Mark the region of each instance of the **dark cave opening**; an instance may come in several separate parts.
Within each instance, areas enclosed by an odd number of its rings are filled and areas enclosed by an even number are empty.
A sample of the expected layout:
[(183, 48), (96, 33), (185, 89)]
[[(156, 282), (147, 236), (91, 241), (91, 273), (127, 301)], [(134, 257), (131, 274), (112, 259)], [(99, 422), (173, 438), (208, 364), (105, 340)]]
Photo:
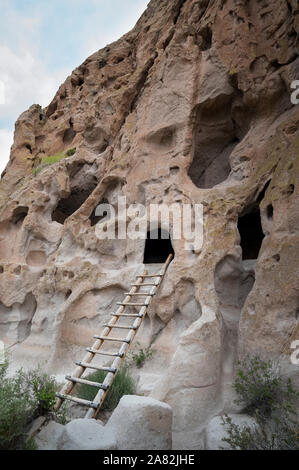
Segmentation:
[(29, 208), (24, 206), (19, 206), (13, 211), (12, 222), (15, 225), (22, 223), (27, 215), (28, 215)]
[(73, 189), (68, 197), (60, 200), (56, 208), (52, 214), (52, 220), (57, 222), (63, 224), (67, 218), (77, 211), (93, 191), (95, 187), (95, 185), (90, 188), (84, 189), (78, 189), (80, 188)]
[(154, 230), (147, 232), (147, 237), (145, 245), (144, 258), (144, 264), (159, 263), (163, 263), (168, 259), (169, 254), (175, 255), (170, 236), (168, 232), (158, 227), (158, 230)]
[[(207, 189), (211, 188), (221, 183), (227, 179), (231, 171), (230, 160), (230, 156), (234, 149), (242, 139), (244, 131), (239, 128), (239, 126), (232, 117), (232, 105), (233, 99), (230, 95), (229, 97), (220, 97), (214, 102), (204, 106), (199, 106), (195, 113), (195, 117), (193, 134), (192, 157), (192, 161), (188, 171), (188, 174), (192, 181), (198, 188)], [(239, 123), (241, 117), (235, 116)]]
[(258, 258), (259, 253), (264, 236), (262, 229), (260, 211), (259, 209), (256, 209), (239, 217), (238, 224), (238, 228), (240, 235), (241, 239), (242, 257), (243, 260), (254, 259)]

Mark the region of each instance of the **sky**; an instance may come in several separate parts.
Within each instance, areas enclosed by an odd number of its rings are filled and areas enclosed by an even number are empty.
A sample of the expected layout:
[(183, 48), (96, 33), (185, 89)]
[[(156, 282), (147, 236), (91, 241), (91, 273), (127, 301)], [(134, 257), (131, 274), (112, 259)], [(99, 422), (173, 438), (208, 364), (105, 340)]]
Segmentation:
[(131, 29), (136, 23), (150, 0), (0, 0), (0, 160), (0, 174), (8, 162), (10, 150), (13, 140), (14, 124), (20, 114), (34, 104), (39, 104), (43, 107), (47, 106), (54, 96), (60, 85), (64, 82), (68, 75), (90, 55), (120, 37)]

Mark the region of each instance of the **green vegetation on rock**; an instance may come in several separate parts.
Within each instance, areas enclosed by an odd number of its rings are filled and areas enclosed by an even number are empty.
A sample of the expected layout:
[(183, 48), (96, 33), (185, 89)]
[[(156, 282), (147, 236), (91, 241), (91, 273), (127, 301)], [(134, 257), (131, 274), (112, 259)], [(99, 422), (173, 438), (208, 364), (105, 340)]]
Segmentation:
[(41, 172), (44, 168), (48, 167), (48, 166), (58, 162), (63, 159), (74, 155), (76, 151), (76, 148), (71, 148), (65, 152), (61, 152), (56, 154), (52, 156), (47, 156), (42, 158), (40, 163), (37, 167), (32, 170), (34, 176), (35, 176)]

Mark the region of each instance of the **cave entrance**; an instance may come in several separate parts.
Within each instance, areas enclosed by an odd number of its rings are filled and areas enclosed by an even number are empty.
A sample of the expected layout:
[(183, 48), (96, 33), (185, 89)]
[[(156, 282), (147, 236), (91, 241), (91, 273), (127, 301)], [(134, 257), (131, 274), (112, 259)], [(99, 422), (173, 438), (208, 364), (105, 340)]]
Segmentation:
[(159, 263), (165, 263), (165, 262), (170, 254), (172, 254), (174, 258), (175, 255), (170, 236), (168, 232), (160, 228), (158, 229), (147, 232), (147, 237), (145, 245), (144, 258), (144, 264)]
[(78, 210), (85, 201), (89, 196), (94, 189), (96, 185), (95, 185), (90, 188), (81, 190), (79, 189), (74, 189), (68, 197), (60, 200), (56, 208), (53, 212), (52, 216), (52, 220), (64, 225), (65, 220), (71, 215)]
[(260, 212), (259, 208), (254, 210), (239, 217), (238, 224), (238, 228), (240, 235), (241, 239), (242, 257), (243, 260), (253, 260), (258, 258), (259, 253), (264, 236), (262, 229)]

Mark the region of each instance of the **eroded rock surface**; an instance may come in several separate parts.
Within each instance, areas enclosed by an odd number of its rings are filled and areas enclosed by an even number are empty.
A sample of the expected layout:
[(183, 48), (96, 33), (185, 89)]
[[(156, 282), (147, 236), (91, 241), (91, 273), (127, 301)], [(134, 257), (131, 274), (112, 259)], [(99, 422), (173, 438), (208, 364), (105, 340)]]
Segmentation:
[[(203, 447), (203, 430), (214, 415), (232, 410), (231, 383), (236, 357), (250, 353), (281, 359), (286, 374), (296, 376), (299, 367), (290, 362), (291, 344), (298, 336), (298, 150), (299, 111), (290, 101), (292, 80), (299, 79), (298, 37), (298, 9), (296, 1), (234, 1), (152, 0), (133, 30), (117, 41), (92, 55), (68, 77), (46, 109), (35, 104), (18, 119), (9, 163), (3, 173), (0, 188), (0, 337), (9, 346), (16, 364), (31, 365), (44, 361), (49, 371), (60, 374), (70, 371), (83, 346), (88, 346), (135, 275), (143, 270), (144, 240), (100, 240), (94, 235), (97, 219), (95, 208), (101, 202), (117, 205), (117, 196), (126, 196), (128, 203), (204, 204), (204, 243), (201, 250), (185, 251), (183, 240), (172, 240), (175, 254), (162, 287), (138, 335), (141, 347), (151, 346), (155, 354), (138, 373), (155, 374), (154, 387), (146, 386), (153, 396), (170, 404), (173, 409), (174, 447)], [(32, 173), (46, 157), (73, 149), (66, 158)]]

